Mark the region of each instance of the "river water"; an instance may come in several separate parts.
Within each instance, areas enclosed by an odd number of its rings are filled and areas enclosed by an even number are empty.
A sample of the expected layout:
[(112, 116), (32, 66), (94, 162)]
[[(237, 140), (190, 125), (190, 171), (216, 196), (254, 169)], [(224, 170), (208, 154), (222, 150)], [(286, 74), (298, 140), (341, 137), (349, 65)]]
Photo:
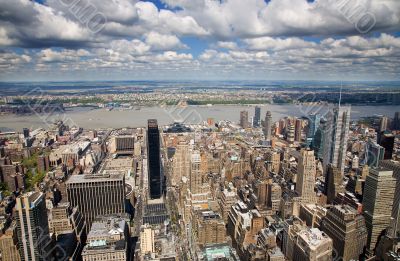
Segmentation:
[[(245, 110), (249, 111), (249, 121), (254, 116), (254, 106), (240, 105), (217, 105), (213, 106), (188, 106), (183, 108), (174, 106), (158, 107), (160, 106), (136, 108), (129, 110), (122, 110), (116, 109), (109, 111), (104, 109), (83, 107), (68, 108), (64, 114), (48, 115), (44, 114), (40, 115), (0, 115), (0, 131), (20, 131), (24, 128), (34, 129), (40, 127), (46, 128), (53, 122), (60, 119), (65, 121), (68, 124), (75, 124), (86, 129), (107, 128), (137, 127), (146, 126), (147, 120), (153, 118), (158, 120), (159, 125), (164, 125), (169, 124), (175, 121), (183, 121), (187, 123), (199, 123), (213, 117), (215, 121), (222, 120), (229, 120), (239, 123), (240, 111)], [(326, 111), (326, 106), (303, 106), (291, 104), (279, 105), (260, 105), (261, 109), (261, 118), (263, 119), (267, 110), (271, 110), (274, 122), (286, 116), (294, 116), (299, 117), (304, 116), (312, 112), (317, 112), (322, 113)], [(395, 112), (400, 110), (400, 106), (352, 106), (351, 115), (351, 119), (358, 119), (362, 117), (378, 115), (385, 115), (393, 118)]]

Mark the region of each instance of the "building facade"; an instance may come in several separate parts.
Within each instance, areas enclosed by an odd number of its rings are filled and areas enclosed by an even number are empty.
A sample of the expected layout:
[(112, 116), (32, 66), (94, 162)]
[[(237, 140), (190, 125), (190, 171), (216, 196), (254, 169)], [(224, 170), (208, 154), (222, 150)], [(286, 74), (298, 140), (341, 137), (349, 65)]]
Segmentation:
[(125, 213), (125, 178), (124, 174), (110, 174), (104, 175), (90, 174), (88, 175), (73, 175), (66, 181), (67, 197), (72, 207), (78, 207), (84, 217), (86, 225), (86, 231), (88, 232), (93, 221), (97, 216), (102, 215), (121, 213)]
[(298, 171), (297, 176), (296, 190), (300, 196), (303, 203), (314, 203), (316, 200), (316, 194), (314, 190), (315, 185), (316, 171), (316, 164), (315, 160), (314, 151), (310, 150), (305, 150), (303, 149), (300, 153), (299, 163), (297, 170)]
[(366, 179), (363, 197), (363, 203), (364, 215), (368, 232), (368, 238), (367, 247), (370, 251), (374, 250), (378, 241), (378, 237), (381, 235), (382, 231), (388, 228), (390, 224), (395, 191), (396, 181), (393, 177), (393, 171), (387, 170), (381, 168), (379, 169), (371, 169), (369, 174)]
[(50, 237), (48, 223), (47, 212), (44, 194), (40, 192), (29, 192), (24, 194), (16, 199), (16, 210), (15, 214), (16, 218), (18, 239), (20, 255), (22, 261), (43, 261), (50, 260), (53, 256), (53, 243)]
[(333, 240), (333, 247), (335, 251), (335, 255), (343, 258), (343, 260), (358, 260), (364, 249), (367, 243), (367, 236), (368, 234), (364, 217), (358, 213), (355, 209), (347, 205), (336, 205), (328, 210), (326, 217), (323, 219), (321, 229)]
[(83, 261), (126, 261), (130, 260), (130, 238), (128, 225), (124, 219), (117, 215), (111, 215), (107, 216), (99, 216), (93, 223), (87, 238), (87, 243), (83, 250), (82, 255)]
[(261, 119), (261, 108), (257, 106), (256, 105), (255, 110), (253, 121), (253, 127), (258, 128), (256, 127), (260, 127)]
[(18, 247), (17, 228), (15, 222), (12, 222), (10, 226), (7, 228), (3, 229), (0, 233), (0, 260), (5, 261), (20, 261), (20, 255)]
[(264, 135), (266, 140), (269, 141), (271, 140), (272, 119), (272, 115), (270, 111), (267, 111), (266, 116), (265, 114), (264, 129)]
[(249, 126), (249, 121), (248, 112), (246, 111), (241, 111), (240, 114), (240, 126), (243, 128), (248, 128)]
[(160, 135), (157, 120), (153, 119), (148, 120), (147, 139), (148, 161), (149, 182), (149, 186), (150, 198), (154, 199), (162, 197), (162, 175), (161, 170), (160, 139)]
[(332, 260), (333, 244), (332, 239), (328, 237), (325, 233), (316, 228), (310, 229), (305, 229), (299, 232), (297, 236), (294, 248), (293, 257), (293, 261), (302, 261), (306, 260), (311, 261), (328, 261)]
[(339, 106), (328, 112), (327, 118), (327, 122), (325, 127), (323, 160), (324, 169), (326, 170), (327, 165), (330, 164), (339, 169), (341, 174), (344, 175), (345, 160), (347, 148), (349, 133), (350, 116), (351, 106), (340, 106)]

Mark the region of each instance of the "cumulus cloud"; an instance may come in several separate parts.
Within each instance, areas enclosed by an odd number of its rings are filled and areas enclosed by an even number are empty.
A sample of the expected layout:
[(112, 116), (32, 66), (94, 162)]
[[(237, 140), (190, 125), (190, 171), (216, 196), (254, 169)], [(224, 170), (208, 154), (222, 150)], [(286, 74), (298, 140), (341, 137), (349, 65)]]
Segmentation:
[(346, 34), (360, 34), (356, 25), (361, 26), (366, 18), (365, 14), (371, 14), (374, 18), (372, 30), (396, 30), (400, 25), (400, 2), (396, 0), (373, 1), (369, 0), (348, 1), (318, 0), (311, 2), (304, 0), (272, 0), (268, 2), (263, 0), (250, 0), (246, 1), (238, 0), (219, 1), (207, 0), (163, 0), (168, 6), (182, 8), (182, 13), (193, 17), (202, 26), (214, 35), (221, 38), (242, 37), (281, 36), (296, 36)]
[(187, 47), (181, 43), (179, 39), (179, 38), (174, 35), (166, 35), (155, 32), (151, 32), (146, 36), (146, 40), (145, 40), (148, 45), (150, 45), (153, 50), (170, 50), (182, 48), (183, 48)]
[(235, 42), (229, 41), (218, 41), (216, 45), (216, 46), (220, 48), (229, 49), (233, 50), (238, 48), (237, 44)]
[(249, 46), (247, 47), (251, 50), (266, 50), (270, 49), (275, 50), (295, 49), (302, 48), (306, 48), (315, 46), (315, 43), (306, 41), (302, 39), (296, 37), (288, 38), (283, 38), (262, 37), (260, 38), (245, 39), (244, 42)]
[(14, 45), (31, 47), (54, 46), (62, 45), (67, 46), (81, 45), (90, 38), (90, 33), (88, 29), (82, 27), (77, 23), (65, 18), (62, 14), (58, 13), (52, 8), (27, 0), (18, 0), (12, 1), (4, 0), (0, 0), (1, 11), (0, 14), (0, 43), (4, 45)]
[(122, 53), (131, 55), (136, 56), (140, 56), (145, 54), (149, 52), (151, 47), (147, 44), (139, 40), (135, 39), (130, 41), (125, 39), (120, 39), (122, 40), (115, 40), (110, 43), (110, 45), (109, 49)]
[(254, 66), (253, 69), (268, 72), (277, 72), (284, 71), (310, 73), (311, 72), (321, 72), (322, 75), (329, 74), (337, 74), (348, 72), (356, 73), (369, 71), (374, 74), (390, 74), (393, 78), (398, 71), (394, 68), (400, 65), (400, 47), (399, 49), (400, 39), (387, 34), (383, 34), (379, 37), (373, 38), (366, 38), (359, 36), (353, 36), (342, 39), (338, 39), (328, 38), (318, 43), (312, 42), (307, 42), (295, 37), (283, 39), (265, 38), (257, 38), (244, 41), (244, 45), (238, 50), (219, 51), (215, 49), (206, 49), (198, 58), (209, 67), (218, 67), (228, 64), (237, 68), (242, 68)]
[(29, 64), (32, 60), (32, 59), (29, 55), (23, 54), (19, 54), (11, 52), (7, 53), (3, 52), (0, 52), (0, 70), (5, 70), (3, 71), (12, 70), (16, 70), (22, 66)]
[(90, 55), (90, 53), (86, 50), (82, 49), (76, 50), (69, 50), (55, 51), (51, 49), (44, 49), (38, 54), (40, 63), (45, 62), (62, 62), (79, 61), (82, 57), (86, 57)]
[[(2, 53), (1, 70), (18, 72), (28, 64), (35, 64), (34, 69), (39, 72), (45, 72), (69, 70), (79, 72), (86, 71), (103, 75), (102, 70), (107, 68), (107, 73), (117, 74), (123, 71), (139, 72), (143, 75), (169, 71), (180, 72), (179, 76), (185, 73), (194, 73), (198, 76), (235, 77), (261, 77), (269, 74), (280, 75), (284, 77), (296, 75), (300, 77), (305, 75), (330, 76), (342, 77), (349, 74), (376, 77), (397, 78), (400, 64), (400, 38), (385, 34), (378, 37), (370, 38), (359, 36), (352, 36), (341, 39), (329, 38), (324, 39), (319, 42), (307, 42), (296, 37), (286, 38), (264, 38), (246, 39), (239, 45), (221, 43), (214, 45), (215, 49), (211, 48), (203, 51), (198, 57), (193, 57), (192, 53), (167, 50), (159, 50), (155, 51), (151, 41), (142, 40), (115, 40), (100, 48), (68, 50), (45, 49), (32, 51), (23, 55)], [(219, 46), (234, 47), (236, 48), (223, 48)]]
[[(211, 73), (252, 76), (256, 71), (260, 75), (283, 72), (291, 74), (306, 72), (313, 72), (322, 75), (347, 73), (382, 74), (397, 78), (399, 74), (400, 38), (391, 33), (400, 29), (400, 0), (317, 0), (313, 1), (301, 0), (226, 0), (222, 1), (208, 0), (162, 0), (169, 8), (160, 9), (151, 1), (123, 0), (83, 0), (78, 2), (63, 0), (44, 0), (42, 4), (27, 0), (0, 0), (0, 72), (17, 74), (20, 70), (47, 72), (62, 71), (104, 73), (107, 68), (107, 73), (123, 71), (143, 74), (168, 70), (189, 71), (207, 75)], [(92, 30), (86, 22), (97, 13), (104, 19), (101, 30)], [(363, 34), (362, 30), (368, 27), (372, 21), (371, 34)], [(372, 14), (373, 20), (367, 21), (363, 14)]]
[[(208, 34), (206, 30), (197, 24), (194, 18), (167, 10), (160, 10), (151, 2), (124, 0), (98, 0), (94, 1), (88, 0), (77, 1), (49, 0), (42, 4), (27, 0), (18, 0), (12, 1), (0, 0), (1, 9), (0, 16), (0, 45), (7, 46), (40, 47), (60, 47), (75, 48), (81, 46), (92, 46), (102, 42), (107, 42), (114, 39), (130, 37), (139, 38), (143, 37), (150, 31), (154, 31), (160, 34), (182, 36), (191, 35), (204, 36)], [(94, 24), (95, 18), (99, 19), (98, 24)]]

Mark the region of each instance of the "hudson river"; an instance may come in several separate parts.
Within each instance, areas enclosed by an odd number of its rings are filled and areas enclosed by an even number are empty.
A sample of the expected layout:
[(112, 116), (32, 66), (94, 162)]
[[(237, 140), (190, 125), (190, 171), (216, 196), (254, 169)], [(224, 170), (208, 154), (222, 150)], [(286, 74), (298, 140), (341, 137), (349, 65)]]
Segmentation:
[[(13, 115), (0, 115), (0, 130), (5, 131), (21, 131), (25, 127), (33, 129), (41, 127), (46, 128), (53, 122), (58, 119), (64, 120), (68, 124), (73, 123), (84, 128), (112, 128), (133, 127), (146, 126), (147, 120), (153, 118), (157, 119), (160, 125), (164, 125), (169, 124), (175, 121), (183, 121), (187, 123), (199, 123), (213, 117), (216, 122), (220, 120), (229, 120), (238, 123), (240, 111), (245, 110), (249, 111), (249, 121), (254, 116), (254, 106), (228, 105), (216, 105), (214, 106), (190, 106), (182, 108), (173, 106), (165, 107), (148, 107), (134, 108), (130, 110), (121, 110), (117, 108), (110, 111), (104, 109), (82, 108), (84, 107), (67, 108), (66, 112), (61, 114), (51, 115), (44, 114), (40, 115), (25, 115), (21, 116)], [(273, 120), (275, 121), (286, 116), (293, 116), (300, 117), (313, 112), (325, 113), (326, 107), (303, 106), (291, 104), (289, 105), (261, 105), (261, 118), (263, 119), (267, 110), (272, 111)], [(400, 110), (400, 106), (352, 106), (351, 115), (351, 119), (358, 119), (362, 117), (378, 115), (385, 115), (393, 118), (395, 112)]]

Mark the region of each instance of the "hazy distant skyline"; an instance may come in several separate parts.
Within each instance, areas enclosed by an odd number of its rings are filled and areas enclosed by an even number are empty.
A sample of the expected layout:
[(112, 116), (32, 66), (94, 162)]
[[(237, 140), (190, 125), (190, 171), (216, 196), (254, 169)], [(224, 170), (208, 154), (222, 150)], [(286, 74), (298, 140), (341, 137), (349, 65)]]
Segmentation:
[(49, 80), (53, 81), (96, 80), (175, 80), (184, 79), (207, 80), (350, 80), (400, 80), (400, 1), (396, 0), (270, 0), (176, 0), (146, 1), (124, 0), (0, 0), (0, 81), (12, 81)]

